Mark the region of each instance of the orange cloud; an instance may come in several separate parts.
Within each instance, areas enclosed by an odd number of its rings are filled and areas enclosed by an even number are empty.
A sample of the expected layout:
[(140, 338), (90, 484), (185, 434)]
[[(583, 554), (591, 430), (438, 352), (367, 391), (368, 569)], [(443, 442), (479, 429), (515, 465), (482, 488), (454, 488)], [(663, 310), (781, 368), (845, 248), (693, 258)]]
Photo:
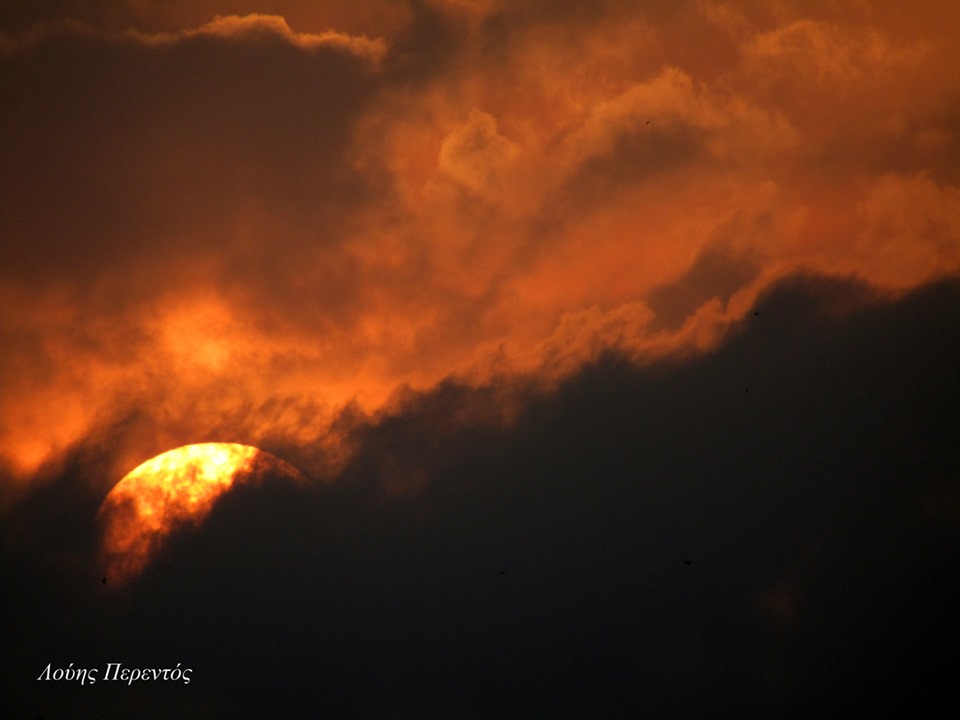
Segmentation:
[(0, 231), (6, 239), (0, 273), (1, 462), (8, 486), (25, 483), (43, 466), (97, 433), (110, 435), (119, 474), (168, 447), (207, 440), (244, 442), (291, 455), (313, 476), (329, 475), (349, 452), (344, 418), (379, 412), (404, 388), (427, 389), (450, 377), (477, 384), (508, 375), (554, 380), (611, 348), (637, 360), (712, 349), (770, 285), (797, 271), (852, 276), (895, 293), (960, 270), (960, 145), (952, 68), (958, 65), (958, 23), (934, 22), (937, 9), (918, 9), (906, 20), (893, 4), (681, 3), (645, 8), (616, 2), (592, 4), (533, 2), (360, 3), (350, 13), (334, 4), (281, 3), (260, 15), (245, 3), (170, 4), (163, 9), (38, 18), (37, 31), (2, 28), (4, 85)]
[(134, 31), (124, 33), (126, 37), (133, 38), (148, 45), (165, 45), (185, 39), (210, 37), (249, 43), (264, 39), (280, 39), (295, 47), (308, 51), (320, 48), (329, 47), (346, 50), (378, 62), (386, 52), (386, 45), (382, 39), (370, 39), (365, 36), (356, 37), (330, 30), (319, 33), (294, 33), (283, 17), (274, 15), (251, 14), (242, 17), (234, 15), (219, 17), (197, 28), (188, 29), (175, 33), (164, 33), (146, 34)]
[(384, 39), (350, 35), (330, 30), (318, 33), (294, 32), (283, 17), (274, 15), (251, 14), (243, 16), (220, 16), (198, 27), (172, 32), (163, 31), (148, 33), (133, 29), (113, 32), (75, 21), (63, 21), (39, 27), (20, 38), (0, 34), (0, 52), (13, 52), (56, 37), (82, 36), (109, 41), (130, 41), (150, 47), (163, 47), (198, 38), (207, 38), (248, 43), (264, 41), (279, 41), (308, 52), (322, 48), (332, 48), (346, 51), (374, 62), (380, 61), (388, 50)]

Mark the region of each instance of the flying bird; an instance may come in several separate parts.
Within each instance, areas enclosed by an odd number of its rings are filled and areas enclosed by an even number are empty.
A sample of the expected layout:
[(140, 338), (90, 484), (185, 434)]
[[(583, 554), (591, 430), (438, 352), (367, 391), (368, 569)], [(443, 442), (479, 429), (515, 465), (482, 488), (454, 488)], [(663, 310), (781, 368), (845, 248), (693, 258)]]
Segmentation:
[(684, 558), (686, 559), (683, 559), (683, 563), (688, 566), (692, 564), (692, 560), (688, 559)]

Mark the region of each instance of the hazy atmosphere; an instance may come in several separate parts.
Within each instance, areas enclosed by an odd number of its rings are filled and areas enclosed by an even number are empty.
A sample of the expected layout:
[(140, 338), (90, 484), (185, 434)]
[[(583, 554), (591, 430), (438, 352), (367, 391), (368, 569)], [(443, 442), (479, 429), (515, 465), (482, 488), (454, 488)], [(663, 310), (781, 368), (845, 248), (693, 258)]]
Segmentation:
[[(0, 714), (15, 718), (673, 718), (866, 717), (951, 697), (955, 673), (944, 663), (960, 636), (960, 149), (960, 5), (948, 0), (674, 0), (383, 0), (333, 1), (125, 0), (14, 2), (0, 5), (0, 636)], [(184, 679), (109, 680), (108, 667), (192, 670)], [(97, 671), (96, 683), (65, 679), (71, 667)], [(202, 450), (140, 465), (165, 452), (202, 443)]]

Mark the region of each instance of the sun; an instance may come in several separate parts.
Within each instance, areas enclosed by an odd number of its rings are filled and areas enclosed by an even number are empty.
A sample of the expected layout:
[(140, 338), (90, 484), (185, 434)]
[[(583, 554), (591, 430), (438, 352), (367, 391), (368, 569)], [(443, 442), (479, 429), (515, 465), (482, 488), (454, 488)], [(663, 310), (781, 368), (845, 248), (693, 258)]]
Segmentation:
[(237, 482), (259, 480), (266, 472), (292, 479), (303, 480), (301, 473), (277, 457), (251, 446), (230, 443), (204, 443), (184, 446), (161, 454), (139, 465), (122, 478), (104, 499), (98, 513), (102, 531), (101, 551), (110, 577), (122, 584), (139, 574), (155, 556), (171, 532), (186, 525), (199, 524), (210, 512), (217, 500)]

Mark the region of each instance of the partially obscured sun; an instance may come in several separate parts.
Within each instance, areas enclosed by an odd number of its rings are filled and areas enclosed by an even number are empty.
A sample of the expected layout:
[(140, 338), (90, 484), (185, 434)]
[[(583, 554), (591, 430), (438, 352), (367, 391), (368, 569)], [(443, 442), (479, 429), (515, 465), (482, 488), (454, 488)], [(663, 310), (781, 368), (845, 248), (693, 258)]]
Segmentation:
[(303, 478), (296, 470), (281, 460), (254, 447), (228, 443), (205, 443), (185, 446), (163, 453), (141, 464), (126, 475), (110, 492), (101, 505), (98, 516), (102, 526), (102, 549), (109, 576), (115, 581), (123, 582), (138, 574), (154, 556), (169, 533), (185, 524), (197, 524), (208, 515), (217, 499), (237, 481), (248, 480), (268, 471), (274, 471), (289, 478)]

